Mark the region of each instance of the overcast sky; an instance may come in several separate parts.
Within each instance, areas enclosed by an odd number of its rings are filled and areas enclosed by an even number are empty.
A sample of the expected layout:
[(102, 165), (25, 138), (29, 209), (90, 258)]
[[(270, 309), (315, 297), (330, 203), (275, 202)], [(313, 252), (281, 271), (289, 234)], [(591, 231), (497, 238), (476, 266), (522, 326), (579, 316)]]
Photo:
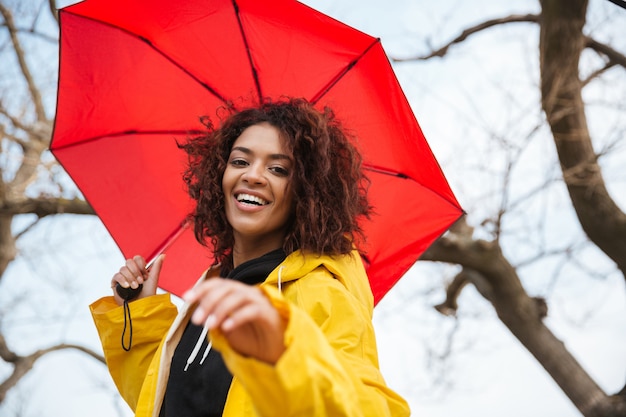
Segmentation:
[[(379, 345), (381, 366), (389, 385), (409, 400), (414, 416), (479, 415), (483, 417), (580, 416), (577, 411), (530, 355), (497, 319), (492, 308), (469, 286), (460, 301), (461, 311), (458, 320), (442, 317), (431, 306), (443, 300), (443, 282), (452, 272), (420, 264), (409, 272), (376, 308), (375, 321)], [(492, 105), (490, 93), (478, 89), (488, 73), (511, 77), (511, 68), (522, 73), (536, 64), (537, 29), (527, 27), (479, 37), (457, 48), (453, 58), (427, 64), (397, 64), (395, 68), (403, 88), (429, 141), (462, 205), (476, 213), (480, 210), (461, 164), (456, 163), (458, 150), (466, 145), (452, 114), (473, 114), (478, 107), (497, 121), (501, 109)], [(90, 302), (108, 293), (110, 276), (117, 270), (123, 259), (97, 220), (69, 217), (64, 220), (43, 223), (37, 235), (21, 244), (26, 248), (22, 260), (15, 263), (2, 284), (6, 288), (40, 288), (41, 284), (27, 277), (40, 274), (53, 262), (61, 262), (67, 269), (49, 285), (72, 287), (65, 305), (54, 310), (53, 315), (65, 316), (72, 311), (72, 319), (51, 326), (40, 336), (49, 340), (71, 340), (98, 348), (98, 341), (86, 307)], [(538, 12), (538, 2), (529, 0), (514, 2), (495, 0), (466, 1), (368, 0), (307, 0), (307, 4), (382, 40), (387, 53), (398, 58), (424, 52), (427, 41), (437, 45), (459, 33), (463, 27), (485, 19), (513, 13)], [(582, 283), (570, 282), (566, 292), (554, 296), (559, 305), (546, 322), (605, 390), (614, 392), (623, 386), (626, 367), (626, 301), (623, 278), (616, 274), (610, 274), (591, 289)], [(21, 389), (11, 393), (10, 411), (22, 407), (25, 416), (110, 416), (117, 412), (130, 415), (123, 404), (115, 406), (115, 390), (100, 366), (74, 354), (58, 353), (38, 364)], [(41, 345), (28, 331), (15, 326), (11, 340), (21, 340), (24, 352)], [(536, 90), (515, 97), (522, 103), (536, 101)], [(546, 285), (530, 278), (527, 285), (542, 292)], [(27, 317), (37, 317), (37, 306), (25, 312)], [(44, 309), (46, 298), (40, 291), (36, 296)], [(66, 248), (68, 234), (74, 237), (73, 243)], [(598, 7), (600, 0), (591, 0), (591, 7)], [(446, 360), (440, 359), (449, 351), (454, 354)], [(624, 196), (624, 182), (617, 182)], [(5, 294), (0, 296), (0, 302), (7, 303)], [(626, 13), (615, 5), (615, 13)], [(599, 14), (607, 10), (604, 1)], [(35, 246), (35, 241), (43, 242), (46, 246)]]

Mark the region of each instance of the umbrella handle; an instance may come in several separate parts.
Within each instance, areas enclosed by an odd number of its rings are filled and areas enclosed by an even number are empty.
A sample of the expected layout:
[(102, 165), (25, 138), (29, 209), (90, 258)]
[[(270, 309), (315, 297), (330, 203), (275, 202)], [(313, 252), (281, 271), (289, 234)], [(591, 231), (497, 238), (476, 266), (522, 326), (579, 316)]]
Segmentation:
[(139, 288), (134, 289), (130, 287), (126, 288), (122, 287), (118, 282), (116, 285), (116, 291), (117, 293), (122, 299), (126, 301), (130, 301), (137, 297), (142, 289), (143, 285), (141, 284), (137, 287)]
[[(124, 300), (123, 304), (124, 308), (124, 326), (121, 338), (121, 342), (122, 346), (125, 351), (130, 351), (132, 344), (132, 339), (133, 335), (132, 322), (130, 311), (129, 301), (137, 297), (142, 289), (143, 285), (139, 284), (138, 288), (134, 289), (130, 287), (126, 288), (122, 287), (118, 282), (116, 285), (116, 291), (119, 296)], [(126, 346), (125, 337), (127, 329), (128, 324), (129, 335), (128, 346)]]

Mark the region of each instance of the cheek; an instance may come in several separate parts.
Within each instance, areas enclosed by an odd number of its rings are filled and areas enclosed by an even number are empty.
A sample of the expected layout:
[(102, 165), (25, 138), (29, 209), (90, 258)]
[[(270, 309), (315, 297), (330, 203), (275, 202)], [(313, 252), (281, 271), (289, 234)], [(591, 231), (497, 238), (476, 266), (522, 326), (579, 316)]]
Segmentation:
[(223, 173), (221, 182), (222, 190), (223, 190), (225, 194), (227, 189), (231, 186), (232, 182), (232, 175), (229, 169), (227, 168)]
[(284, 196), (284, 201), (285, 211), (289, 214), (287, 215), (291, 215), (295, 213), (295, 197), (292, 191), (288, 189), (287, 189)]

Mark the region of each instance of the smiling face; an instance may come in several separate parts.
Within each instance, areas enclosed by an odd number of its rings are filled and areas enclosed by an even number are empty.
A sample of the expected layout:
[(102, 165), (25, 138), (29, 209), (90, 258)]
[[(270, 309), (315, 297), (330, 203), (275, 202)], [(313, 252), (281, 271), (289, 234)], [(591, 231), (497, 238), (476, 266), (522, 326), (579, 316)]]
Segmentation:
[(235, 256), (243, 251), (247, 252), (245, 258), (250, 259), (281, 247), (287, 231), (288, 221), (293, 209), (293, 197), (289, 187), (289, 178), (293, 163), (293, 158), (283, 145), (278, 129), (266, 122), (246, 128), (234, 142), (222, 180), (222, 186), (224, 194), (226, 217), (233, 230), (235, 244), (233, 249)]

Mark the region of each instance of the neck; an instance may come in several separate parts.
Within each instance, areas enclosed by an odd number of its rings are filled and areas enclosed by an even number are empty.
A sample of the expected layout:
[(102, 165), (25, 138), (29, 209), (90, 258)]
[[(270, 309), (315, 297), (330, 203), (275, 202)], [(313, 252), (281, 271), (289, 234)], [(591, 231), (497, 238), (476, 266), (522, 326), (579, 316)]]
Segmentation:
[(232, 257), (233, 255), (233, 267), (235, 268), (243, 263), (261, 256), (272, 251), (282, 247), (282, 242), (266, 242), (249, 242), (245, 244), (236, 242), (233, 248)]

